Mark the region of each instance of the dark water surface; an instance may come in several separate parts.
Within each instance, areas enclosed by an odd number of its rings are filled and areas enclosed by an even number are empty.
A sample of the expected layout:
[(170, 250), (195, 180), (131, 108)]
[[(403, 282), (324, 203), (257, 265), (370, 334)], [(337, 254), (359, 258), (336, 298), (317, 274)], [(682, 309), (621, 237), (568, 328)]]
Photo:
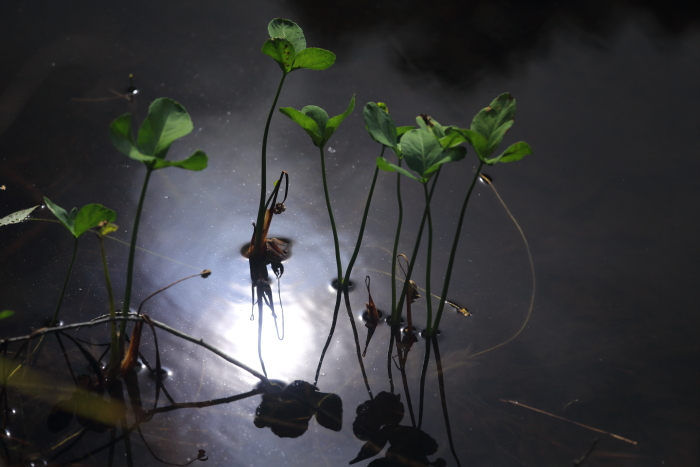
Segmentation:
[[(257, 370), (257, 318), (251, 322), (249, 265), (238, 250), (250, 238), (260, 190), (260, 147), (264, 124), (280, 75), (278, 66), (260, 52), (272, 17), (291, 18), (304, 29), (308, 45), (336, 51), (337, 64), (323, 72), (300, 70), (288, 75), (278, 106), (299, 108), (313, 103), (337, 116), (355, 93), (358, 105), (330, 141), (325, 158), (344, 265), (351, 256), (379, 148), (365, 132), (361, 109), (369, 100), (386, 102), (397, 125), (412, 125), (417, 114), (427, 113), (441, 123), (468, 127), (473, 115), (506, 90), (518, 99), (517, 119), (505, 142), (528, 141), (535, 153), (518, 162), (485, 169), (528, 240), (537, 274), (534, 307), (530, 310), (533, 283), (523, 237), (492, 189), (478, 182), (468, 209), (448, 298), (474, 313), (468, 319), (447, 307), (439, 341), (452, 434), (461, 466), (566, 466), (585, 453), (595, 437), (601, 438), (584, 465), (620, 466), (697, 465), (700, 460), (699, 248), (700, 163), (695, 138), (700, 128), (700, 33), (698, 8), (693, 2), (667, 7), (660, 2), (569, 2), (565, 4), (489, 2), (342, 3), (292, 2), (37, 2), (12, 0), (0, 5), (3, 67), (0, 76), (0, 217), (43, 202), (44, 195), (65, 208), (98, 202), (117, 211), (118, 239), (128, 242), (145, 168), (114, 149), (107, 134), (110, 121), (130, 110), (140, 123), (153, 99), (167, 95), (186, 106), (195, 130), (172, 147), (168, 159), (182, 159), (199, 147), (210, 156), (209, 168), (199, 174), (171, 168), (153, 173), (139, 235), (133, 304), (175, 280), (208, 267), (212, 277), (185, 282), (149, 301), (144, 309), (151, 317), (208, 342)], [(261, 395), (213, 407), (182, 409), (156, 415), (140, 427), (152, 453), (137, 434), (130, 435), (134, 465), (183, 464), (205, 449), (209, 465), (347, 465), (363, 446), (351, 429), (357, 407), (369, 398), (359, 367), (347, 314), (343, 307), (318, 383), (319, 390), (343, 398), (343, 430), (334, 432), (311, 420), (308, 431), (298, 439), (281, 438), (252, 424)], [(291, 238), (294, 251), (280, 283), (287, 333), (279, 341), (269, 311), (264, 315), (262, 352), (270, 379), (312, 381), (331, 322), (335, 294), (330, 285), (336, 270), (316, 148), (297, 126), (277, 112), (272, 121), (268, 152), (268, 185), (283, 169), (291, 175), (287, 212), (275, 218), (270, 235)], [(0, 338), (28, 334), (53, 313), (71, 253), (72, 239), (60, 226), (42, 221), (0, 228), (0, 307), (16, 313), (0, 322)], [(0, 442), (0, 465), (66, 464), (109, 442), (109, 433), (87, 432), (78, 443), (49, 462), (82, 428), (74, 421), (58, 434), (46, 430), (48, 412), (73, 383), (55, 339), (47, 339), (45, 354), (37, 359), (35, 388), (9, 386)], [(199, 347), (160, 332), (161, 360), (170, 372), (164, 386), (177, 403), (224, 398), (252, 390), (259, 380)], [(391, 309), (390, 259), (396, 220), (395, 174), (380, 173), (350, 296), (362, 346), (367, 332), (360, 318), (367, 298), (363, 278), (372, 277), (372, 297), (382, 311)], [(439, 295), (459, 208), (478, 161), (471, 151), (465, 160), (442, 171), (434, 199), (433, 292)], [(60, 317), (66, 323), (85, 321), (108, 312), (97, 240), (84, 236)], [(426, 376), (422, 430), (437, 441), (437, 457), (453, 466), (440, 400), (436, 367), (432, 355)], [(387, 369), (389, 326), (379, 326), (364, 361), (373, 395), (390, 390)], [(400, 251), (410, 255), (424, 204), (419, 185), (403, 180), (404, 230)], [(128, 247), (113, 240), (107, 247), (117, 298), (122, 296)], [(415, 344), (407, 362), (409, 388), (416, 415), (425, 341)], [(634, 441), (636, 445), (501, 400), (517, 402)], [(132, 105), (125, 99), (99, 100), (125, 90), (132, 72), (139, 91)], [(145, 371), (138, 375), (145, 406), (152, 407), (155, 386)], [(75, 345), (64, 341), (77, 373), (90, 372)], [(88, 341), (106, 343), (106, 327), (72, 333)], [(109, 449), (78, 461), (78, 465), (108, 465)], [(425, 326), (425, 299), (414, 304), (415, 326)], [(125, 444), (116, 443), (113, 465), (128, 465)], [(425, 287), (425, 248), (419, 255), (415, 279)], [(394, 368), (394, 391), (407, 403), (398, 371)], [(150, 333), (142, 344), (147, 359), (155, 354)], [(33, 217), (51, 218), (44, 208)], [(412, 425), (407, 411), (401, 425)], [(384, 457), (386, 451), (357, 465)]]

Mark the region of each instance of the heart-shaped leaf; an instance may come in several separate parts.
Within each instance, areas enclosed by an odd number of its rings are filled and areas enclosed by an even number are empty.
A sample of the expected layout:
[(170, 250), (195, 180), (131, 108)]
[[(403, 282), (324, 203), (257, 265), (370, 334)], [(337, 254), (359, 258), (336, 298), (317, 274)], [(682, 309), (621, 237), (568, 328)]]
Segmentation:
[(329, 120), (326, 126), (324, 133), (324, 144), (328, 141), (335, 131), (337, 129), (347, 116), (351, 114), (354, 109), (355, 101), (355, 96), (353, 95), (349, 104), (345, 111), (341, 114), (334, 117)]
[(322, 136), (319, 135), (318, 125), (312, 118), (297, 110), (290, 107), (280, 108), (279, 111), (288, 117), (302, 127), (312, 139), (314, 145), (320, 147), (322, 143)]
[(293, 45), (287, 40), (283, 38), (271, 38), (266, 41), (262, 48), (262, 52), (274, 59), (285, 74), (292, 71), (296, 55)]
[(76, 215), (74, 224), (73, 235), (77, 238), (83, 235), (88, 229), (96, 227), (104, 221), (113, 222), (116, 218), (116, 213), (112, 210), (106, 208), (99, 204), (89, 204), (80, 209)]
[(501, 142), (505, 134), (512, 125), (516, 109), (516, 100), (508, 93), (504, 93), (494, 99), (490, 105), (479, 112), (474, 118), (471, 125), (471, 129), (485, 137), (488, 141), (487, 152), (479, 155), (485, 158), (490, 157)]
[(410, 172), (403, 168), (386, 160), (384, 157), (377, 157), (376, 162), (379, 169), (386, 171), (393, 172), (397, 172), (414, 180), (419, 181), (417, 177)]
[(293, 49), (297, 54), (306, 48), (306, 41), (302, 29), (297, 24), (290, 20), (281, 18), (275, 18), (268, 24), (268, 32), (271, 38), (280, 38), (285, 39), (290, 42), (293, 47)]
[(398, 149), (398, 139), (396, 127), (392, 118), (387, 111), (379, 107), (376, 103), (370, 102), (363, 108), (363, 116), (367, 130), (372, 138), (377, 142), (393, 149), (400, 157), (400, 152)]
[(292, 69), (292, 71), (299, 68), (304, 68), (312, 70), (325, 70), (334, 64), (337, 56), (333, 53), (324, 49), (318, 48), (307, 48), (297, 53)]
[(156, 159), (153, 168), (158, 169), (168, 167), (176, 167), (194, 171), (200, 171), (206, 168), (208, 164), (208, 157), (202, 150), (198, 150), (187, 158), (179, 161), (169, 161), (162, 159)]
[(114, 145), (123, 153), (133, 159), (143, 162), (150, 170), (173, 166), (198, 171), (207, 167), (207, 155), (199, 149), (191, 156), (184, 160), (172, 162), (164, 160), (169, 148), (175, 140), (190, 133), (193, 128), (192, 122), (184, 107), (172, 99), (160, 98), (154, 101), (149, 108), (149, 112), (138, 133), (138, 141), (134, 142), (132, 131), (132, 118), (130, 114), (123, 115), (114, 120), (110, 127), (110, 136)]
[(306, 106), (301, 111), (288, 107), (278, 109), (285, 115), (294, 121), (302, 127), (312, 139), (314, 145), (322, 149), (338, 127), (342, 122), (354, 109), (355, 97), (353, 96), (348, 107), (345, 112), (328, 120), (328, 115), (322, 108), (315, 106)]
[(419, 175), (422, 182), (427, 181), (427, 170), (442, 158), (443, 149), (439, 142), (428, 129), (421, 128), (410, 131), (403, 135), (400, 145), (402, 154), (408, 166)]
[(532, 153), (531, 147), (525, 142), (521, 141), (513, 144), (506, 149), (502, 154), (495, 158), (484, 161), (490, 165), (500, 162), (506, 163), (516, 161), (521, 159), (527, 155), (531, 155)]
[(64, 227), (68, 230), (77, 238), (83, 235), (88, 229), (96, 227), (103, 221), (112, 222), (116, 219), (116, 213), (112, 210), (106, 208), (99, 204), (90, 204), (85, 206), (78, 211), (75, 207), (69, 212), (52, 202), (46, 197), (43, 198), (47, 206), (58, 219)]
[(154, 101), (149, 108), (148, 114), (139, 131), (137, 143), (142, 153), (163, 159), (173, 141), (190, 133), (193, 127), (190, 117), (183, 106), (172, 99), (160, 98)]

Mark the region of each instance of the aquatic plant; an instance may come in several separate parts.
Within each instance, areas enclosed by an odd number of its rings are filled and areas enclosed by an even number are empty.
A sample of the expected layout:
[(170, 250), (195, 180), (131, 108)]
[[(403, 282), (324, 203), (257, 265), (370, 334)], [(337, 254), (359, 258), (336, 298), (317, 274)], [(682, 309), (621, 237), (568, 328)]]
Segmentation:
[[(143, 183), (133, 226), (128, 261), (123, 310), (125, 317), (130, 308), (133, 277), (134, 257), (141, 215), (148, 185), (152, 172), (156, 170), (168, 167), (177, 167), (193, 171), (200, 171), (207, 167), (208, 161), (207, 155), (202, 150), (197, 150), (190, 156), (185, 159), (177, 161), (169, 161), (165, 159), (172, 143), (178, 139), (190, 133), (193, 127), (190, 117), (182, 105), (169, 98), (158, 98), (150, 105), (148, 113), (139, 130), (135, 141), (132, 130), (132, 117), (130, 113), (124, 114), (113, 121), (110, 127), (110, 136), (113, 143), (122, 153), (135, 160), (143, 163), (146, 168), (146, 175)], [(121, 330), (124, 334), (126, 322), (123, 321)]]

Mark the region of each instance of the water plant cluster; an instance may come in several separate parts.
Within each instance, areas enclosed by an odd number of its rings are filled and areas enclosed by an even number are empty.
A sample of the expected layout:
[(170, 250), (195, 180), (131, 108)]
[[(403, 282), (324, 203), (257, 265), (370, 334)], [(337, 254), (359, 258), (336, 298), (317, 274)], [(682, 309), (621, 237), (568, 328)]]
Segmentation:
[[(263, 131), (260, 170), (260, 197), (253, 232), (244, 256), (249, 260), (253, 304), (258, 306), (258, 334), (259, 372), (214, 346), (142, 314), (143, 303), (174, 284), (170, 284), (145, 298), (135, 312), (132, 307), (133, 274), (140, 221), (151, 175), (156, 170), (174, 167), (197, 172), (207, 168), (208, 157), (201, 149), (179, 162), (166, 159), (170, 145), (193, 130), (191, 119), (183, 106), (169, 98), (156, 98), (135, 135), (130, 113), (116, 118), (110, 126), (110, 139), (120, 152), (145, 166), (145, 176), (133, 225), (122, 302), (116, 302), (106, 258), (104, 239), (117, 229), (115, 212), (97, 203), (68, 211), (45, 197), (45, 205), (75, 239), (72, 258), (50, 323), (30, 335), (0, 340), (2, 371), (1, 403), (7, 407), (8, 393), (21, 400), (27, 388), (21, 379), (33, 374), (32, 363), (40, 354), (48, 336), (55, 336), (76, 387), (71, 396), (56, 403), (46, 417), (50, 432), (61, 433), (76, 418), (81, 427), (79, 433), (110, 431), (110, 442), (105, 444), (112, 462), (116, 442), (122, 439), (130, 459), (130, 436), (141, 433), (141, 425), (158, 413), (191, 407), (204, 407), (264, 394), (255, 416), (255, 426), (268, 427), (279, 436), (295, 437), (303, 434), (312, 415), (323, 426), (338, 432), (342, 425), (342, 402), (336, 394), (319, 392), (318, 378), (336, 326), (340, 307), (343, 301), (353, 330), (358, 361), (370, 399), (358, 408), (352, 432), (365, 443), (352, 463), (378, 455), (387, 443), (391, 444), (384, 458), (373, 460), (370, 465), (405, 465), (401, 459), (410, 459), (414, 465), (446, 465), (444, 459), (428, 460), (438, 447), (422, 430), (424, 381), (432, 346), (435, 352), (446, 424), (450, 432), (436, 335), (445, 309), (451, 279), (467, 205), (483, 167), (520, 160), (532, 151), (527, 143), (519, 142), (497, 151), (514, 120), (516, 101), (509, 93), (502, 94), (475, 115), (469, 127), (442, 124), (426, 113), (416, 117), (415, 125), (397, 126), (386, 104), (369, 102), (361, 109), (367, 133), (380, 147), (356, 242), (348, 265), (342, 264), (339, 239), (329, 188), (325, 156), (327, 143), (355, 108), (356, 98), (352, 95), (344, 112), (332, 117), (323, 109), (311, 104), (300, 109), (282, 107), (278, 110), (308, 134), (319, 155), (320, 176), (334, 242), (336, 269), (336, 298), (334, 307), (319, 304), (331, 317), (331, 324), (313, 384), (299, 380), (289, 385), (268, 379), (263, 356), (262, 325), (264, 309), (270, 309), (277, 325), (274, 297), (270, 288), (268, 264), (277, 278), (281, 278), (289, 251), (284, 239), (268, 237), (273, 217), (284, 213), (290, 175), (283, 171), (268, 193), (267, 168), (267, 143), (271, 122), (287, 76), (298, 69), (323, 70), (335, 64), (335, 53), (307, 46), (302, 29), (291, 20), (276, 18), (268, 26), (269, 37), (261, 51), (277, 63), (282, 73)], [(349, 298), (352, 271), (358, 257), (379, 172), (396, 172), (397, 222), (391, 261), (391, 309), (386, 321), (391, 325), (387, 364), (390, 390), (373, 395), (362, 360), (372, 349), (371, 338), (381, 318), (370, 291), (371, 277), (364, 279), (368, 294), (365, 347), (362, 351)], [(158, 406), (159, 396), (164, 389), (156, 329), (198, 345), (257, 377), (261, 384), (249, 393), (188, 405), (170, 400), (170, 406)], [(447, 265), (437, 265), (445, 271), (435, 311), (431, 286), (433, 238), (431, 199), (444, 164), (462, 162), (470, 153), (476, 155), (478, 168), (465, 188)], [(100, 240), (102, 268), (108, 294), (105, 314), (88, 323), (60, 324), (59, 316), (69, 278), (73, 269), (80, 237), (90, 231)], [(407, 383), (406, 360), (417, 339), (412, 315), (423, 288), (426, 314), (425, 347), (418, 421), (414, 414)], [(403, 225), (402, 189), (422, 190), (425, 202), (420, 224), (416, 226), (418, 234), (411, 255), (398, 251)], [(109, 357), (94, 355), (95, 350), (67, 332), (72, 328), (109, 325)], [(150, 410), (143, 406), (133, 368), (141, 361), (156, 375), (155, 404)], [(93, 370), (91, 374), (75, 374), (62, 339), (70, 339)], [(394, 388), (392, 376), (392, 355), (396, 355), (412, 425), (401, 426), (405, 408)], [(139, 351), (143, 327), (152, 331), (156, 347), (155, 365), (151, 365)], [(9, 463), (23, 460), (24, 447), (4, 437), (0, 454)], [(0, 219), (0, 227), (26, 220), (36, 206)], [(417, 257), (427, 224), (426, 258)], [(425, 279), (413, 277), (415, 264), (424, 263)], [(6, 414), (2, 427), (8, 430), (13, 421)], [(201, 450), (194, 460), (205, 460), (206, 454)], [(126, 414), (127, 404), (135, 412), (128, 418)], [(203, 271), (195, 276), (207, 277), (212, 271)], [(398, 270), (403, 269), (403, 279), (397, 280)], [(61, 450), (51, 460), (69, 452)]]

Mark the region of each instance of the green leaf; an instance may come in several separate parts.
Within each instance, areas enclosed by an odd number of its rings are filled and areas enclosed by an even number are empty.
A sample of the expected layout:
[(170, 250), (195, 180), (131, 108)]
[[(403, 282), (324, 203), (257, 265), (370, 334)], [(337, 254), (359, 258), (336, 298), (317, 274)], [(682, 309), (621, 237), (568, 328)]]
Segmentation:
[(275, 18), (268, 24), (268, 32), (271, 38), (283, 38), (290, 42), (293, 47), (294, 52), (297, 54), (306, 48), (306, 41), (302, 29), (297, 24), (290, 20), (281, 18)]
[(399, 166), (388, 161), (383, 157), (377, 157), (376, 162), (378, 167), (382, 170), (392, 172), (397, 172), (412, 179), (419, 181), (419, 179), (415, 176), (405, 169)]
[(427, 170), (442, 158), (443, 149), (438, 141), (429, 130), (422, 128), (412, 130), (403, 135), (400, 146), (403, 156), (408, 166), (415, 172), (420, 175), (422, 182), (427, 181)]
[(527, 155), (531, 155), (532, 153), (531, 147), (525, 142), (521, 141), (522, 142), (515, 143), (508, 147), (502, 154), (495, 158), (484, 161), (488, 164), (492, 165), (499, 162), (505, 163), (510, 162), (517, 161), (521, 159)]
[(392, 117), (386, 111), (382, 109), (374, 102), (370, 102), (363, 108), (363, 116), (367, 130), (372, 138), (377, 142), (398, 151), (398, 143), (397, 130)]
[(193, 127), (190, 117), (182, 105), (169, 98), (158, 98), (150, 105), (148, 114), (141, 127), (138, 134), (137, 144), (143, 154), (163, 159), (173, 141), (190, 133)]
[(484, 160), (490, 155), (489, 150), (489, 144), (487, 138), (475, 131), (468, 129), (458, 129), (457, 131), (463, 134), (466, 140), (470, 143), (477, 153), (480, 159)]
[(354, 109), (355, 101), (355, 95), (353, 95), (349, 104), (347, 108), (343, 113), (332, 118), (328, 122), (324, 131), (323, 136), (324, 137), (323, 144), (327, 142), (335, 131), (348, 115), (350, 115)]
[(38, 205), (33, 207), (16, 212), (8, 215), (0, 219), (0, 226), (18, 223), (24, 221), (31, 213), (33, 211), (38, 207)]
[(208, 157), (203, 151), (198, 150), (187, 158), (179, 161), (169, 161), (162, 159), (156, 159), (153, 169), (158, 169), (168, 167), (177, 167), (193, 171), (200, 171), (206, 168), (208, 164)]
[(141, 153), (133, 141), (132, 128), (132, 118), (131, 114), (126, 114), (119, 117), (113, 121), (110, 127), (110, 138), (117, 149), (124, 154), (133, 159), (143, 162), (150, 157)]
[(317, 133), (318, 136), (322, 136), (326, 128), (329, 118), (327, 112), (323, 109), (317, 106), (311, 105), (302, 108), (301, 112), (316, 122), (318, 128)]
[(449, 162), (455, 162), (461, 160), (465, 157), (467, 152), (465, 147), (461, 146), (455, 147), (443, 151), (441, 159), (432, 165), (425, 171), (423, 175), (426, 176), (434, 172), (443, 164)]
[(397, 127), (397, 138), (400, 140), (401, 137), (406, 133), (411, 130), (415, 129), (415, 127), (413, 126), (400, 126), (402, 127)]
[(112, 210), (106, 208), (99, 204), (89, 204), (80, 209), (75, 218), (74, 225), (73, 234), (77, 239), (84, 234), (88, 229), (96, 227), (103, 221), (112, 222), (116, 219), (116, 213)]
[(299, 52), (297, 52), (295, 60), (291, 69), (292, 71), (296, 69), (303, 68), (313, 70), (325, 70), (334, 64), (336, 60), (336, 55), (329, 51), (319, 48), (307, 48)]
[(266, 41), (262, 48), (262, 52), (274, 59), (278, 64), (284, 73), (286, 74), (292, 71), (296, 55), (293, 45), (288, 40), (281, 38), (273, 38)]
[(514, 98), (508, 93), (504, 93), (493, 100), (489, 106), (481, 110), (474, 118), (471, 125), (471, 130), (477, 132), (483, 136), (488, 140), (487, 151), (481, 155), (485, 158), (490, 157), (501, 142), (505, 134), (512, 125), (516, 109), (516, 103)]
[(314, 145), (322, 148), (322, 138), (318, 132), (318, 124), (313, 119), (301, 112), (291, 107), (287, 107), (285, 108), (279, 108), (280, 112), (291, 119), (303, 128), (312, 139)]
[(4, 310), (0, 311), (0, 319), (4, 319), (9, 317), (13, 315), (15, 312), (12, 310)]
[(67, 229), (73, 234), (74, 232), (74, 228), (75, 218), (77, 214), (77, 210), (75, 208), (69, 213), (64, 209), (50, 201), (47, 197), (44, 197), (44, 201), (49, 209), (57, 218), (64, 226)]
[(453, 148), (467, 140), (465, 136), (457, 129), (453, 127), (446, 127), (445, 136), (439, 139), (441, 146), (445, 149)]

